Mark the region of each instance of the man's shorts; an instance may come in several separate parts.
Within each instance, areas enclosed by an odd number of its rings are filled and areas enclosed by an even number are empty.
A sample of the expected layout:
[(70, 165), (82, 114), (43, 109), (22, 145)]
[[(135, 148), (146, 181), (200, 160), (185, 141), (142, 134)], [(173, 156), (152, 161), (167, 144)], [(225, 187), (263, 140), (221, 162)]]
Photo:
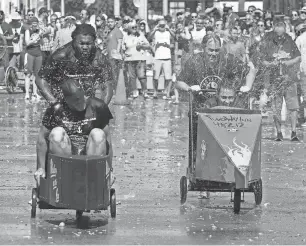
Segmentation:
[[(87, 155), (86, 151), (86, 147), (88, 139), (88, 136), (86, 135), (71, 135), (69, 136), (71, 143), (72, 155)], [(106, 152), (108, 156), (109, 151), (109, 147), (110, 147), (109, 143), (106, 139)]]
[(281, 115), (282, 108), (283, 102), (283, 98), (285, 98), (286, 105), (288, 110), (290, 111), (294, 111), (299, 109), (299, 105), (297, 91), (297, 83), (293, 82), (293, 84), (292, 84), (283, 90), (282, 92), (275, 96), (275, 97), (272, 101), (272, 105), (273, 115), (280, 117)]
[(306, 74), (305, 72), (301, 72), (300, 84), (302, 92), (303, 97), (306, 97)]
[(166, 80), (171, 80), (172, 78), (172, 70), (171, 59), (164, 60), (160, 60), (156, 59), (154, 61), (154, 80), (158, 80), (161, 74), (162, 68), (164, 73), (165, 79)]
[(25, 74), (31, 74), (38, 75), (38, 73), (40, 70), (42, 66), (42, 56), (33, 56), (27, 53), (26, 52), (25, 59)]

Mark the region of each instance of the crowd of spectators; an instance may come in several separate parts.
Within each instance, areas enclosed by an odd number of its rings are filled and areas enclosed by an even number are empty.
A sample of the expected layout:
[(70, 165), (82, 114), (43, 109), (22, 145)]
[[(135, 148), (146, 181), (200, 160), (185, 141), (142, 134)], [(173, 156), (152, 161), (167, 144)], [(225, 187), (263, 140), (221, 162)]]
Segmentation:
[[(93, 25), (97, 33), (96, 45), (108, 57), (111, 64), (114, 81), (114, 89), (116, 89), (120, 69), (124, 70), (125, 81), (128, 95), (132, 100), (142, 94), (145, 100), (150, 97), (148, 92), (149, 78), (152, 78), (153, 99), (157, 99), (159, 95), (158, 88), (162, 75), (164, 79), (164, 100), (173, 100), (178, 104), (181, 97), (175, 86), (176, 78), (188, 60), (195, 54), (203, 52), (203, 40), (205, 36), (215, 35), (220, 38), (222, 46), (228, 54), (232, 54), (247, 64), (251, 62), (257, 68), (257, 74), (254, 84), (250, 89), (264, 113), (267, 102), (262, 98), (275, 98), (278, 93), (278, 99), (274, 111), (279, 111), (284, 96), (288, 108), (296, 111), (297, 103), (298, 107), (305, 108), (306, 92), (306, 7), (296, 10), (291, 10), (289, 15), (276, 15), (270, 10), (263, 11), (251, 5), (243, 16), (234, 13), (232, 7), (224, 7), (223, 9), (211, 8), (192, 13), (188, 10), (178, 13), (173, 17), (167, 16), (161, 17), (154, 22), (147, 22), (137, 16), (107, 16), (102, 13), (91, 13), (87, 10), (82, 10), (79, 16), (59, 16), (52, 14), (45, 8), (41, 8), (36, 17), (33, 10), (29, 10), (24, 16), (17, 12), (11, 14), (9, 23), (5, 22), (5, 13), (0, 10), (0, 33), (5, 37), (8, 47), (8, 51), (2, 60), (4, 67), (12, 66), (25, 73), (25, 99), (30, 101), (30, 81), (34, 81), (39, 71), (50, 54), (71, 41), (71, 35), (77, 24), (86, 23)], [(293, 69), (286, 69), (290, 64), (281, 61), (284, 57), (275, 57), (275, 53), (270, 53), (273, 42), (278, 47), (285, 47), (286, 55), (292, 57), (300, 57), (299, 68), (293, 75)], [(281, 89), (271, 89), (280, 75), (286, 75), (289, 82), (297, 86), (297, 92), (293, 89), (288, 96), (288, 90), (279, 95)], [(32, 99), (39, 99), (40, 97), (34, 82), (33, 83)], [(276, 58), (280, 60), (282, 64), (273, 62)], [(303, 109), (300, 115), (304, 116)], [(267, 41), (272, 40), (272, 45)]]

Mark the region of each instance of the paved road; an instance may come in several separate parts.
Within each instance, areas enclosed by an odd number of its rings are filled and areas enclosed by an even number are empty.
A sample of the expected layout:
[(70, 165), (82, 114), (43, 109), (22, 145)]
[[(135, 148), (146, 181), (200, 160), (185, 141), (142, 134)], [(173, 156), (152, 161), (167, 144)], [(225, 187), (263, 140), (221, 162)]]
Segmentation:
[[(185, 175), (187, 162), (187, 108), (186, 104), (174, 105), (162, 100), (144, 102), (140, 99), (135, 100), (129, 107), (111, 106), (114, 117), (112, 124), (115, 150), (115, 171), (117, 178), (115, 186), (117, 193), (117, 219), (111, 219), (108, 212), (85, 214), (81, 228), (77, 228), (74, 211), (58, 210), (40, 210), (36, 219), (30, 219), (30, 207), (28, 203), (34, 183), (33, 175), (36, 165), (35, 142), (44, 106), (44, 103), (35, 103), (25, 104), (20, 94), (12, 95), (0, 94), (0, 163), (1, 167), (0, 180), (0, 243), (7, 244), (305, 244), (306, 234), (305, 228), (306, 218), (306, 187), (302, 184), (305, 177), (305, 142), (293, 144), (290, 142), (276, 143), (268, 139), (274, 136), (272, 125), (267, 123), (263, 128), (262, 161), (262, 173), (264, 192), (262, 206), (255, 207), (253, 194), (247, 194), (240, 215), (233, 215), (230, 193), (212, 193), (210, 200), (198, 199), (198, 192), (189, 192), (187, 202), (183, 207), (179, 204), (179, 181), (181, 176)], [(60, 222), (65, 222), (66, 226), (62, 229), (58, 227)], [(286, 138), (290, 136), (290, 131), (286, 129)], [(303, 132), (299, 133), (303, 141)]]

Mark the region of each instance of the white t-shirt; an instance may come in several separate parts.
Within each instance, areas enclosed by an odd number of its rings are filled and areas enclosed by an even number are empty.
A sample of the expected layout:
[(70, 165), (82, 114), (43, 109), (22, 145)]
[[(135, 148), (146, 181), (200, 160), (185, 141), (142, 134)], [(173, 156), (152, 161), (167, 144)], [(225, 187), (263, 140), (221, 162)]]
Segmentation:
[(197, 43), (201, 43), (203, 39), (206, 34), (206, 31), (203, 27), (203, 29), (199, 31), (195, 30), (191, 32), (193, 40), (193, 42)]
[(301, 54), (301, 66), (300, 64), (301, 71), (305, 73), (306, 75), (306, 32), (305, 32), (299, 36), (296, 40), (296, 44)]
[(167, 31), (163, 32), (157, 31), (156, 30), (154, 38), (155, 46), (155, 59), (171, 59), (171, 55), (170, 42), (171, 34)]

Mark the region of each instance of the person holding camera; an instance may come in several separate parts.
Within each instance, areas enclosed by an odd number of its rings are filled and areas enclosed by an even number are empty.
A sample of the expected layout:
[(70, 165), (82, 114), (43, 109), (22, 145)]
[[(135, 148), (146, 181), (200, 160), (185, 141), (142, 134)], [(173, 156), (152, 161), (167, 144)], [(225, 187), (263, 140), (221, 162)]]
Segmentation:
[[(38, 77), (38, 73), (40, 70), (42, 66), (42, 60), (43, 60), (41, 48), (40, 46), (41, 42), (42, 35), (40, 32), (38, 19), (35, 17), (33, 17), (29, 20), (30, 28), (25, 31), (26, 54), (25, 71), (25, 92), (26, 90), (25, 100), (30, 100), (30, 96), (29, 92), (30, 86), (30, 81), (32, 74), (37, 78)], [(40, 99), (40, 97), (37, 93), (37, 87), (35, 81), (33, 84), (33, 90), (32, 97), (36, 99)]]
[(165, 77), (165, 85), (166, 91), (165, 89), (167, 99), (170, 99), (170, 92), (172, 84), (172, 76), (171, 53), (171, 36), (175, 38), (175, 32), (171, 31), (166, 22), (163, 18), (154, 29), (149, 36), (149, 41), (153, 36), (154, 42), (155, 51), (154, 68), (154, 80), (153, 87), (154, 85), (154, 90), (153, 99), (157, 99), (158, 82), (162, 69)]

